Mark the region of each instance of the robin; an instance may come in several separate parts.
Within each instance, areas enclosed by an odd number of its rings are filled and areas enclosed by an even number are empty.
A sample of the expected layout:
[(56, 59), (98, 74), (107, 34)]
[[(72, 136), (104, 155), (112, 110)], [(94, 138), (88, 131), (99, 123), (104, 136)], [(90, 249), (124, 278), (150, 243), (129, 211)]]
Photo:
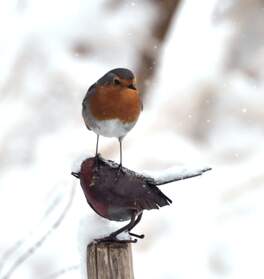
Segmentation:
[(123, 68), (117, 68), (108, 72), (89, 88), (82, 103), (82, 114), (86, 127), (97, 134), (96, 151), (96, 158), (98, 155), (99, 136), (114, 137), (119, 140), (120, 152), (120, 161), (119, 168), (122, 169), (122, 140), (126, 135), (135, 125), (142, 109), (142, 103), (136, 85), (135, 76), (129, 69)]

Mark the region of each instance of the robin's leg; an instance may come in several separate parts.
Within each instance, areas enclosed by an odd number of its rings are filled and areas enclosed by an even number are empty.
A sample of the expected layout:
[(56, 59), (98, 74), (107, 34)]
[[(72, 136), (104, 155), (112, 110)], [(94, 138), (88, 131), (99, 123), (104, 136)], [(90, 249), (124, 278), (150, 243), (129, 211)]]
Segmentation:
[(100, 161), (98, 152), (99, 142), (99, 135), (97, 134), (96, 148), (95, 161), (95, 166), (97, 171), (99, 168), (99, 164), (100, 162), (99, 163), (99, 159)]
[(124, 172), (122, 166), (122, 143), (123, 137), (119, 137), (118, 140), (119, 140), (120, 152), (120, 162), (118, 168), (118, 173), (116, 174), (120, 175), (119, 174)]
[(122, 141), (123, 137), (119, 137), (120, 152), (120, 164), (119, 165), (121, 169), (122, 167)]
[(143, 212), (139, 214), (133, 225), (129, 230), (129, 235), (139, 238), (143, 239), (144, 238), (144, 234), (139, 235), (137, 234), (132, 233), (130, 232), (141, 220), (143, 213)]
[(98, 152), (99, 140), (99, 136), (97, 133), (97, 137), (96, 148), (96, 152), (95, 157), (98, 157)]

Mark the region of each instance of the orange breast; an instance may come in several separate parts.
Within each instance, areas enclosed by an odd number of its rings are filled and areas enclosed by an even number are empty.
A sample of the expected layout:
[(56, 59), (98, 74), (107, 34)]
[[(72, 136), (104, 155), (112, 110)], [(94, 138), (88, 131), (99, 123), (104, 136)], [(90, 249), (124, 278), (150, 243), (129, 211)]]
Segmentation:
[(118, 118), (120, 120), (124, 122), (132, 122), (136, 121), (140, 113), (141, 109), (141, 101), (139, 96), (138, 91), (127, 88), (123, 88), (119, 89), (113, 86), (102, 86), (96, 88), (96, 93), (90, 97), (90, 108), (93, 115), (99, 120), (106, 120)]

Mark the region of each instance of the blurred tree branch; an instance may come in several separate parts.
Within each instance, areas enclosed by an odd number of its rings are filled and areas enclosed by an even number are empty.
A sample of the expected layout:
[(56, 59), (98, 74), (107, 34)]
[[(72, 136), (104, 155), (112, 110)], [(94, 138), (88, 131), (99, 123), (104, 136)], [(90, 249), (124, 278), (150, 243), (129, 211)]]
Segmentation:
[(137, 73), (137, 79), (139, 84), (140, 90), (143, 94), (148, 90), (148, 86), (150, 83), (156, 70), (156, 64), (159, 59), (161, 47), (168, 32), (173, 18), (178, 10), (180, 6), (181, 0), (162, 0), (164, 1), (156, 0), (151, 0), (154, 4), (158, 6), (158, 10), (160, 11), (160, 16), (156, 18), (156, 21), (153, 27), (152, 33), (153, 35), (153, 39), (148, 41), (148, 43), (141, 53), (141, 62), (138, 66)]
[(224, 72), (240, 71), (241, 72), (250, 79), (257, 81), (261, 81), (263, 78), (263, 69), (264, 53), (263, 49), (264, 37), (263, 20), (264, 0), (253, 0), (249, 1), (245, 0), (239, 0), (235, 1), (229, 1), (228, 5), (224, 5), (220, 0), (215, 9), (214, 16), (215, 22), (228, 22), (233, 26), (232, 36), (230, 36), (229, 45), (225, 61)]
[(60, 270), (44, 278), (47, 279), (53, 279), (58, 278), (66, 274), (67, 273), (78, 270), (79, 269), (79, 265), (72, 265), (74, 266), (70, 266)]

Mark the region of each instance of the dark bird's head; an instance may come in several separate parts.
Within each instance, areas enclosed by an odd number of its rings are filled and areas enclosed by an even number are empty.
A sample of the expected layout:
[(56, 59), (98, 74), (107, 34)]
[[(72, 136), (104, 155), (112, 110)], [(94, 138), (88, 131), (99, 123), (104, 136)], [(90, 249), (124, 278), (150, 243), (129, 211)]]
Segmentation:
[(108, 72), (96, 82), (96, 85), (103, 86), (107, 86), (111, 85), (114, 87), (122, 89), (127, 88), (134, 90), (136, 90), (136, 81), (133, 72), (128, 69), (124, 68), (117, 68)]

